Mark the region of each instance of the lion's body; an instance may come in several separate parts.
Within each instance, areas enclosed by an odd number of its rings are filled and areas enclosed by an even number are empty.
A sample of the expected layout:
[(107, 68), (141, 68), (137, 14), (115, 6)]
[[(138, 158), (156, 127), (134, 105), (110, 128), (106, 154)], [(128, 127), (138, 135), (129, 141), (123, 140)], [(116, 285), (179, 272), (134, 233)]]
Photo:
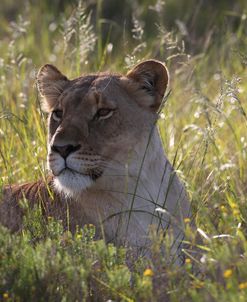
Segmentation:
[[(185, 190), (164, 154), (161, 141), (155, 124), (157, 117), (155, 111), (159, 106), (167, 84), (167, 77), (165, 67), (156, 61), (148, 61), (132, 71), (126, 77), (106, 74), (84, 77), (70, 81), (55, 68), (47, 65), (40, 71), (38, 78), (39, 88), (46, 100), (47, 111), (51, 112), (49, 119), (49, 127), (48, 164), (53, 175), (47, 185), (43, 182), (5, 189), (4, 201), (0, 207), (0, 221), (7, 226), (14, 230), (21, 229), (21, 210), (17, 202), (24, 195), (33, 204), (39, 200), (43, 200), (43, 208), (46, 215), (54, 216), (64, 221), (64, 226), (73, 229), (77, 225), (94, 224), (97, 230), (103, 230), (105, 238), (109, 241), (134, 247), (147, 247), (150, 224), (161, 230), (171, 230), (175, 239), (174, 250), (176, 250), (183, 236), (183, 219), (189, 216), (189, 204)], [(49, 190), (54, 191), (54, 200), (50, 197)], [(158, 212), (157, 208), (162, 208), (162, 214)], [(157, 80), (158, 76), (162, 79)]]

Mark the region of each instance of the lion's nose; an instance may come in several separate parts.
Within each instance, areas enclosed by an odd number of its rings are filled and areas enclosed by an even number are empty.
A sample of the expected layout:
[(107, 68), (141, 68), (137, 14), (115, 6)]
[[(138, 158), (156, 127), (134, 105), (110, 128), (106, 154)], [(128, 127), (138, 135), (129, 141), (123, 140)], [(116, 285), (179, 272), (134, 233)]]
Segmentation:
[(65, 159), (66, 159), (68, 155), (80, 149), (81, 145), (77, 145), (75, 146), (70, 144), (68, 145), (60, 146), (56, 145), (52, 145), (51, 148), (51, 150), (58, 153)]

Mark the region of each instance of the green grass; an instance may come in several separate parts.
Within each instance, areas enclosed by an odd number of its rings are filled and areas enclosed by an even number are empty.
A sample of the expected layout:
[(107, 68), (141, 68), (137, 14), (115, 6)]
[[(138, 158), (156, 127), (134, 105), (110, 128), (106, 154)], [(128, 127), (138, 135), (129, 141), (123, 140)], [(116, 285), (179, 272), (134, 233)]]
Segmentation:
[[(216, 16), (212, 15), (212, 8), (205, 10), (206, 18), (200, 20), (200, 14), (195, 17), (193, 26), (189, 23), (195, 10), (193, 2), (186, 9), (186, 17), (182, 20), (180, 1), (168, 1), (161, 12), (149, 11), (149, 1), (133, 1), (138, 9), (127, 8), (134, 13), (133, 32), (127, 25), (124, 31), (118, 22), (106, 20), (101, 15), (103, 9), (101, 1), (96, 2), (98, 11), (90, 16), (88, 9), (67, 5), (63, 13), (50, 11), (48, 3), (29, 5), (29, 1), (23, 1), (23, 7), (11, 2), (4, 1), (0, 10), (0, 165), (1, 185), (37, 180), (46, 174), (46, 118), (41, 112), (35, 82), (35, 74), (40, 66), (49, 61), (71, 78), (83, 73), (107, 70), (126, 72), (129, 65), (147, 58), (156, 58), (166, 62), (171, 74), (170, 93), (159, 122), (161, 135), (167, 155), (186, 185), (192, 204), (196, 222), (202, 242), (197, 250), (197, 259), (193, 259), (193, 253), (188, 249), (184, 267), (178, 268), (169, 263), (160, 252), (162, 245), (167, 245), (169, 239), (154, 234), (152, 252), (153, 260), (139, 259), (131, 269), (125, 263), (126, 251), (93, 239), (95, 230), (92, 225), (78, 230), (75, 235), (63, 231), (61, 223), (50, 218), (46, 226), (39, 209), (28, 210), (22, 234), (12, 234), (2, 227), (0, 231), (0, 301), (106, 301), (110, 299), (114, 301), (247, 301), (247, 209), (246, 205), (247, 171), (247, 122), (246, 85), (247, 7), (243, 0), (234, 5), (220, 1), (215, 10)], [(189, 27), (191, 36), (182, 36), (175, 24), (176, 16)], [(195, 233), (186, 221), (187, 240), (194, 243)], [(14, 7), (15, 23), (9, 23), (9, 7)], [(142, 20), (159, 24), (151, 30), (144, 26)], [(216, 28), (209, 22), (211, 17), (216, 19)], [(168, 11), (170, 15), (167, 24), (163, 17)], [(193, 263), (196, 263), (198, 273), (193, 270)]]

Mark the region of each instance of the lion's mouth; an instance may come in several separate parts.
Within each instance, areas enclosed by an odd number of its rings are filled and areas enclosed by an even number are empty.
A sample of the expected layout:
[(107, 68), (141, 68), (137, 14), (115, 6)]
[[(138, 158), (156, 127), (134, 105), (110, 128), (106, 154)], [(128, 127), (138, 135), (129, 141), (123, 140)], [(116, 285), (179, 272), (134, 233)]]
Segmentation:
[(85, 177), (85, 176), (89, 177), (94, 181), (95, 181), (100, 177), (102, 176), (103, 172), (102, 170), (98, 169), (93, 170), (88, 170), (87, 173), (82, 173), (74, 170), (68, 167), (66, 167), (63, 169), (57, 174), (56, 175), (53, 173), (55, 177), (57, 177), (63, 175), (69, 174)]

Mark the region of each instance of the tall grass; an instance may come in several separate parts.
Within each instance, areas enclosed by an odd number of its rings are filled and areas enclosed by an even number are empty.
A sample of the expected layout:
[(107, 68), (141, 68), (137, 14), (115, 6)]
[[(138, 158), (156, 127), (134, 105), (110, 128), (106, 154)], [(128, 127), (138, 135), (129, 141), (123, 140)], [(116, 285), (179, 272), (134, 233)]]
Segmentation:
[[(196, 32), (187, 37), (182, 29), (189, 30), (186, 20), (179, 20), (178, 30), (167, 29), (171, 22), (166, 23), (163, 15), (181, 5), (178, 0), (164, 4), (133, 1), (131, 16), (132, 31), (127, 28), (121, 32), (121, 39), (114, 41), (119, 28), (114, 22), (102, 19), (103, 2), (97, 1), (97, 14), (82, 5), (68, 5), (64, 11), (54, 16), (47, 8), (47, 4), (30, 5), (28, 1), (23, 1), (24, 7), (14, 6), (20, 15), (10, 24), (0, 12), (2, 26), (0, 48), (0, 185), (36, 180), (46, 175), (46, 136), (45, 117), (41, 112), (35, 82), (35, 75), (39, 66), (47, 62), (57, 65), (68, 76), (73, 77), (83, 73), (109, 69), (125, 72), (129, 66), (145, 58), (156, 58), (166, 62), (171, 72), (170, 94), (160, 115), (159, 126), (162, 139), (168, 157), (185, 183), (190, 197), (201, 243), (196, 255), (189, 249), (185, 251), (186, 259), (184, 268), (173, 267), (161, 253), (161, 245), (169, 246), (170, 237), (164, 238), (158, 234), (153, 234), (152, 260), (139, 259), (131, 269), (125, 264), (126, 250), (94, 240), (94, 226), (88, 226), (77, 230), (76, 235), (63, 231), (61, 223), (50, 218), (48, 225), (44, 225), (39, 208), (27, 213), (23, 234), (11, 234), (2, 227), (0, 234), (0, 300), (9, 301), (122, 301), (247, 301), (247, 253), (246, 165), (247, 161), (246, 72), (246, 4), (240, 0), (242, 11), (237, 7), (232, 11), (225, 6), (218, 24), (219, 30), (209, 27), (203, 41), (198, 42), (195, 52), (190, 44), (190, 36), (197, 36)], [(196, 234), (190, 227), (190, 222), (185, 220), (186, 238), (193, 246)], [(148, 24), (143, 23), (155, 19), (155, 33), (149, 34)], [(193, 15), (193, 6), (186, 8), (186, 18)], [(226, 18), (234, 18), (234, 22), (222, 27)], [(193, 268), (195, 262), (197, 269), (198, 275)], [(200, 22), (197, 15), (194, 22)], [(174, 21), (173, 28), (177, 28)]]

